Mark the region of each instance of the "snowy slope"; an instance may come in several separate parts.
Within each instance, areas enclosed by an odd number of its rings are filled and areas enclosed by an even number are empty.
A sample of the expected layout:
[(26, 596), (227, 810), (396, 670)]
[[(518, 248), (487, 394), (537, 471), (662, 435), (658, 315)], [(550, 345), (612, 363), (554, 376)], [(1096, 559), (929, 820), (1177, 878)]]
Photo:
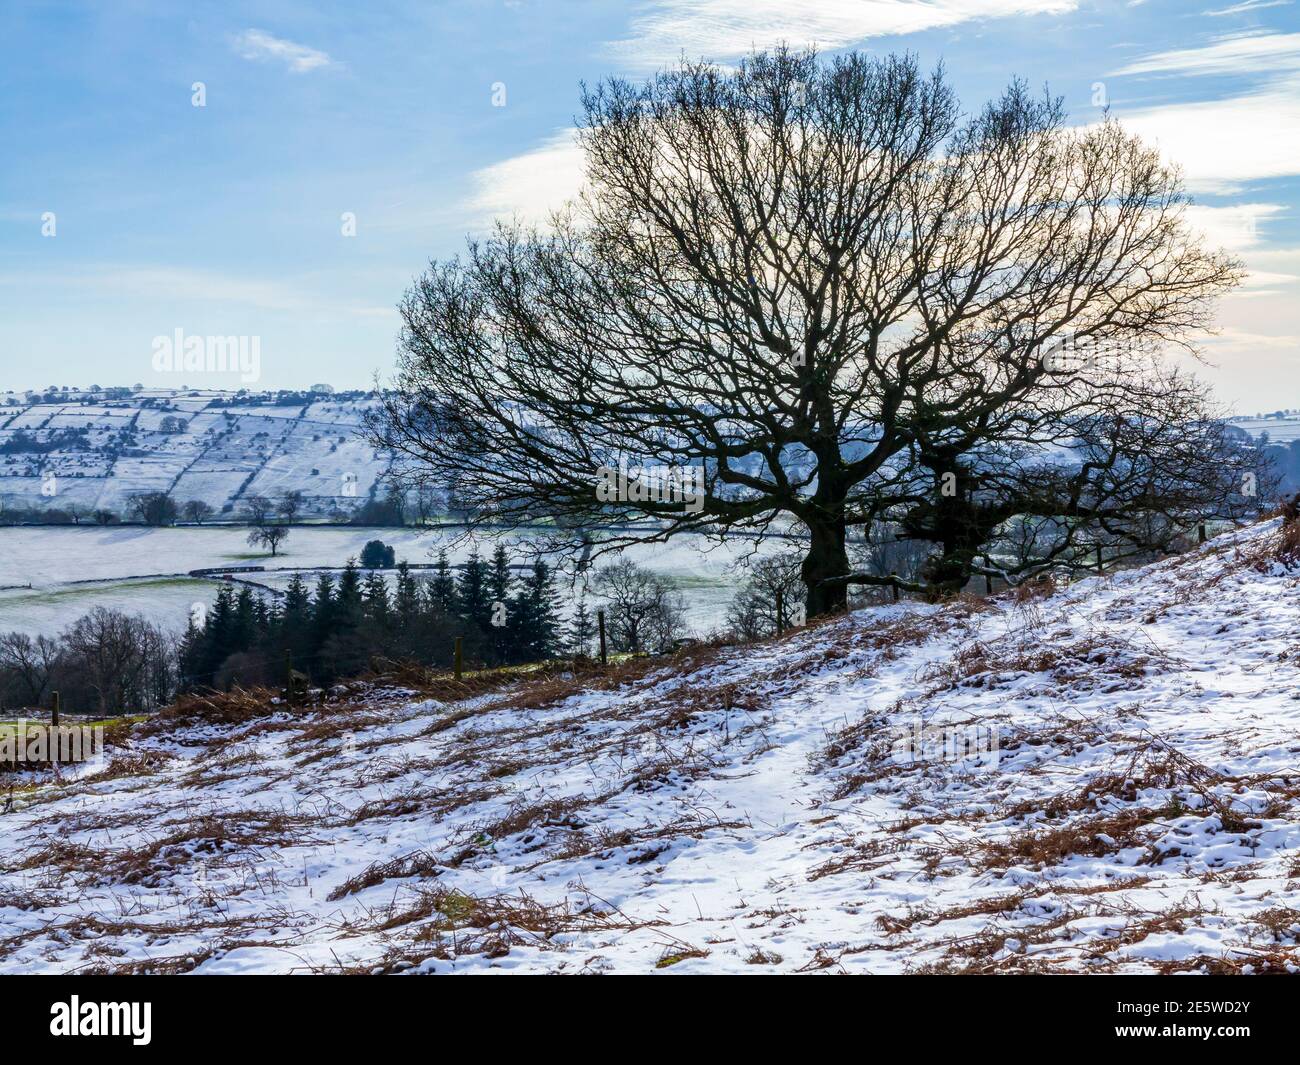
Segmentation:
[[(1300, 923), (1300, 574), (1270, 560), (1275, 524), (1216, 539), (1196, 554), (1042, 596), (872, 610), (757, 647), (697, 651), (690, 660), (629, 666), (621, 684), (572, 679), (451, 704), (382, 690), (342, 697), (330, 711), (140, 735), (99, 774), (21, 794), (0, 821), (0, 971), (840, 971), (1296, 971)], [(915, 756), (898, 743), (921, 726), (996, 739), (996, 747), (957, 761), (926, 745)]]
[(124, 514), (131, 496), (150, 491), (169, 492), (179, 506), (192, 499), (208, 503), (219, 514), (239, 511), (249, 495), (273, 496), (285, 488), (304, 492), (304, 517), (320, 516), (364, 502), (390, 463), (357, 436), (364, 415), (377, 401), (371, 394), (322, 395), (288, 401), (298, 394), (261, 393), (242, 397), (214, 391), (154, 389), (94, 402), (83, 396), (61, 401), (48, 396), (29, 399), (10, 396), (0, 408), (0, 505), (18, 510), (79, 507), (85, 514), (97, 508)]

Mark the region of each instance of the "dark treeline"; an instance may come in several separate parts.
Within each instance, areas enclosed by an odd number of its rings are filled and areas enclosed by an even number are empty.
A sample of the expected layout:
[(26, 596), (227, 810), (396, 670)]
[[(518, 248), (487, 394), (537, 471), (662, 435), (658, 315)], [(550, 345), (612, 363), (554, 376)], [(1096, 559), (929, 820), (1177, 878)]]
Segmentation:
[(50, 706), (54, 692), (59, 692), (63, 709), (70, 713), (86, 713), (104, 716), (157, 709), (171, 698), (177, 682), (173, 639), (145, 618), (99, 607), (82, 616), (59, 637), (33, 636), (19, 632), (0, 633), (0, 708), (21, 712)]
[(499, 545), (489, 561), (474, 553), (459, 572), (453, 571), (443, 553), (429, 576), (417, 577), (404, 562), (397, 566), (392, 586), (382, 569), (363, 570), (351, 561), (340, 575), (322, 574), (312, 588), (296, 573), (282, 598), (272, 602), (248, 588), (223, 587), (200, 625), (191, 620), (179, 656), (183, 688), (286, 683), (290, 668), (314, 684), (325, 684), (373, 669), (380, 659), (443, 667), (451, 664), (455, 637), (462, 637), (466, 665), (496, 666), (551, 659), (566, 649), (552, 573), (542, 561), (521, 577), (513, 572), (504, 548)]

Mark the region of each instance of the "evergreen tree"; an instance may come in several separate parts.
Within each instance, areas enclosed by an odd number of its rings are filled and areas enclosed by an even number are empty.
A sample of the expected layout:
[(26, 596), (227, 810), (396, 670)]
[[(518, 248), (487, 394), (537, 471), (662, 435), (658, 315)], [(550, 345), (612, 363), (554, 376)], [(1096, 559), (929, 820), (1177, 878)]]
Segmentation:
[(253, 646), (257, 636), (255, 602), (254, 596), (251, 589), (246, 586), (239, 591), (236, 597), (231, 651), (236, 653), (246, 651)]
[(513, 580), (505, 546), (499, 542), (494, 549), (491, 565), (486, 576), (485, 587), (488, 604), (488, 625), (484, 633), (491, 658), (495, 665), (520, 660), (514, 645), (518, 642), (517, 626), (511, 616), (515, 605), (511, 601)]
[(339, 581), (338, 589), (335, 599), (335, 615), (332, 627), (333, 633), (359, 628), (364, 615), (360, 574), (354, 559), (349, 559)]
[(415, 624), (420, 612), (420, 601), (418, 584), (407, 563), (404, 561), (398, 565), (396, 592), (394, 603), (394, 608), (399, 624), (404, 628)]
[(462, 570), (456, 585), (456, 597), (457, 612), (466, 622), (482, 631), (487, 630), (490, 624), (491, 604), (487, 591), (488, 567), (475, 550), (470, 556)]
[[(328, 640), (333, 630), (335, 609), (334, 594), (334, 580), (330, 573), (322, 573), (318, 579), (311, 607), (311, 638), (309, 646), (310, 658), (315, 659)], [(304, 672), (314, 672), (314, 663), (304, 663)]]
[(308, 630), (311, 618), (311, 603), (310, 594), (300, 574), (295, 572), (291, 578), (282, 603), (279, 615), (279, 631), (278, 642), (281, 647), (290, 651), (297, 655), (306, 654), (310, 638)]
[(202, 671), (206, 679), (205, 683), (211, 684), (214, 675), (221, 664), (235, 650), (236, 630), (234, 588), (227, 582), (222, 582), (212, 609), (207, 616), (205, 627), (205, 652)]
[(559, 652), (561, 642), (557, 603), (549, 566), (539, 559), (534, 565), (531, 573), (514, 599), (514, 638), (512, 650), (516, 661), (537, 661), (555, 657)]
[(445, 550), (440, 550), (432, 579), (429, 583), (427, 591), (430, 605), (433, 609), (449, 616), (459, 614), (459, 608), (455, 583)]
[(331, 680), (337, 677), (356, 675), (366, 667), (369, 658), (362, 628), (365, 615), (360, 574), (354, 559), (349, 560), (340, 578), (334, 599), (328, 634), (321, 652), (324, 679)]
[(255, 600), (254, 607), (254, 622), (256, 630), (256, 640), (258, 644), (264, 643), (270, 635), (273, 613), (273, 609), (264, 596), (258, 595)]
[(568, 646), (572, 653), (578, 656), (591, 656), (593, 644), (596, 634), (596, 620), (588, 609), (585, 590), (578, 598), (570, 624), (568, 634)]
[(391, 632), (392, 619), (392, 611), (386, 579), (378, 571), (370, 570), (365, 579), (362, 592), (365, 617), (376, 630), (376, 635), (383, 639)]
[(205, 628), (199, 628), (191, 615), (187, 623), (187, 627), (179, 645), (177, 661), (180, 685), (183, 689), (211, 683), (210, 674), (205, 675), (206, 639)]

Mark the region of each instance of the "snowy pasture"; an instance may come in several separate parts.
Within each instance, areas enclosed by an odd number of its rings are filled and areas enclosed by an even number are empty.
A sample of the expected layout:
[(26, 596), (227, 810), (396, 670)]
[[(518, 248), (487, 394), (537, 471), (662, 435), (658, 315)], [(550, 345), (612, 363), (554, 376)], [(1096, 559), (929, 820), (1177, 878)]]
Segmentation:
[[(397, 558), (413, 564), (431, 564), (443, 547), (453, 563), (463, 562), (476, 544), (465, 539), (460, 529), (428, 530), (323, 526), (294, 527), (276, 557), (247, 545), (248, 528), (230, 526), (155, 528), (128, 526), (90, 526), (0, 527), (0, 631), (58, 632), (87, 610), (99, 605), (141, 613), (168, 629), (182, 630), (194, 603), (210, 603), (217, 587), (213, 580), (186, 577), (190, 571), (212, 567), (260, 565), (268, 572), (247, 574), (248, 579), (281, 590), (294, 572), (320, 567), (342, 567), (349, 558), (357, 558), (366, 542), (377, 538), (395, 547)], [(648, 545), (629, 550), (630, 558), (672, 579), (685, 600), (688, 625), (703, 634), (721, 626), (736, 587), (735, 564), (752, 549), (743, 539), (720, 545), (699, 537), (681, 537), (666, 545)], [(481, 536), (476, 542), (481, 553), (490, 554), (496, 541)], [(514, 561), (526, 561), (521, 549)]]

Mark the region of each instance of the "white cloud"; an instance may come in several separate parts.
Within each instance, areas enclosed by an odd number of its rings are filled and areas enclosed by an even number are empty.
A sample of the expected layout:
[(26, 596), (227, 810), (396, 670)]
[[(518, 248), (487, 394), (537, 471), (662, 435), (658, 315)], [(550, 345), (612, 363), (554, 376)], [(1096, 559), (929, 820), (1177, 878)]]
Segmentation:
[(1300, 76), (1278, 79), (1256, 92), (1215, 100), (1176, 104), (1118, 115), (1126, 128), (1159, 145), (1165, 157), (1183, 167), (1189, 188), (1196, 193), (1229, 194), (1254, 181), (1300, 175)]
[(832, 50), (872, 37), (903, 34), (951, 26), (973, 19), (1033, 14), (1065, 14), (1077, 9), (1079, 0), (822, 0), (804, 5), (786, 0), (650, 0), (645, 11), (634, 19), (627, 38), (610, 43), (611, 51), (627, 64), (640, 68), (654, 68), (674, 61), (684, 52), (688, 57), (721, 60), (737, 58), (756, 48), (763, 48), (784, 41), (796, 47), (812, 44)]
[(527, 222), (542, 223), (555, 210), (578, 193), (584, 179), (584, 157), (576, 141), (576, 130), (562, 128), (535, 149), (479, 170), (472, 175), (475, 189), (466, 206), (473, 216), (476, 225), (485, 225), (494, 217), (509, 217), (517, 215)]
[(1187, 209), (1188, 222), (1205, 236), (1206, 243), (1235, 252), (1244, 252), (1258, 248), (1262, 241), (1262, 222), (1286, 212), (1286, 208), (1280, 204), (1262, 203), (1243, 203), (1229, 206), (1217, 207), (1194, 205)]
[(1160, 145), (1167, 158), (1183, 167), (1191, 190), (1216, 194), (1233, 193), (1252, 181), (1300, 175), (1300, 34), (1257, 31), (1222, 36), (1201, 47), (1148, 54), (1110, 72), (1114, 75), (1161, 75), (1191, 77), (1215, 75), (1248, 76), (1257, 87), (1239, 95), (1165, 105), (1119, 115), (1127, 127)]
[(1289, 5), (1293, 0), (1243, 0), (1245, 1), (1222, 9), (1214, 10), (1207, 10), (1202, 13), (1207, 16), (1216, 17), (1229, 16), (1263, 9)]
[(1203, 47), (1161, 52), (1144, 56), (1110, 73), (1114, 75), (1128, 75), (1162, 73), (1192, 75), (1235, 75), (1300, 70), (1300, 33), (1277, 34), (1263, 33), (1244, 33), (1216, 39), (1214, 43)]
[(254, 60), (275, 60), (284, 62), (290, 71), (298, 74), (331, 65), (332, 61), (327, 53), (270, 34), (256, 29), (249, 29), (236, 37), (234, 43), (236, 49), (243, 58)]

